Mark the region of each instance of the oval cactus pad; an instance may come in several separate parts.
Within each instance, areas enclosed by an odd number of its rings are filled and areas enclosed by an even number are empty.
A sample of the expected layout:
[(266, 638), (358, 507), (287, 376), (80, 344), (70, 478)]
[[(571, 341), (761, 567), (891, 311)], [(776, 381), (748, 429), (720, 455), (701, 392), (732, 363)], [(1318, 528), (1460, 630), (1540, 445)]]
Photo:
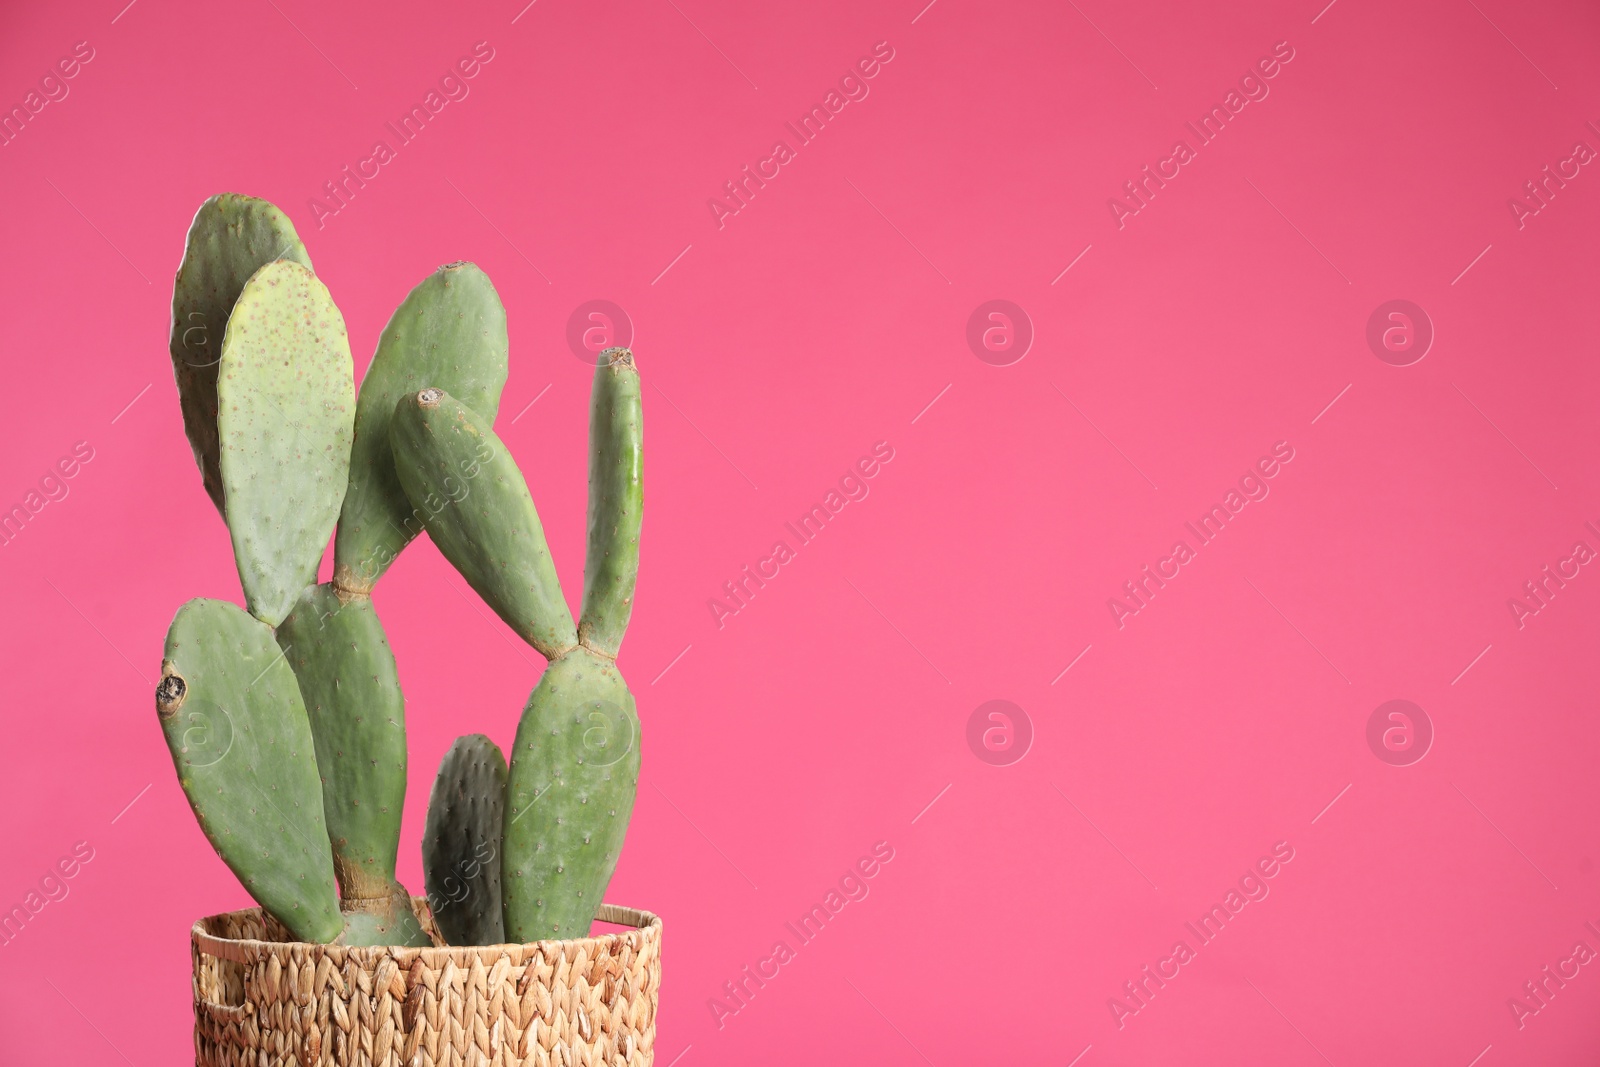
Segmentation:
[(210, 843), (256, 901), (304, 941), (329, 942), (342, 931), (311, 731), (297, 681), (267, 626), (228, 602), (195, 598), (179, 609), (167, 633), (161, 680), (156, 689), (157, 713), (182, 787)]
[(570, 609), (565, 601), (534, 502), (516, 462), (484, 418), (442, 390), (433, 388), (402, 396), (391, 421), (390, 436), (397, 473), (417, 516), (442, 554), (515, 632), (549, 659), (574, 646), (577, 639)]
[(221, 194), (205, 200), (191, 223), (182, 260), (175, 276), (169, 346), (185, 429), (206, 489), (220, 513), (226, 511), (220, 463), (217, 386), (221, 349), (229, 316), (246, 282), (262, 266), (280, 258), (311, 268), (310, 258), (286, 215), (268, 201), (236, 194)]
[(399, 396), (430, 386), (443, 388), (493, 423), (508, 370), (508, 345), (505, 310), (488, 276), (474, 264), (462, 262), (443, 266), (416, 286), (391, 316), (363, 378), (357, 402), (349, 484), (339, 521), (335, 545), (335, 581), (345, 590), (368, 593), (396, 556), (421, 530), (394, 469), (388, 428)]
[(500, 854), (507, 774), (506, 760), (498, 747), (484, 734), (458, 737), (442, 760), (430, 795), (423, 840), (423, 865), (429, 902), (438, 929), (450, 945), (491, 945), (505, 942), (502, 907)]
[(310, 270), (294, 262), (276, 261), (263, 266), (246, 284), (229, 318), (222, 346), (218, 423), (227, 518), (240, 578), (251, 613), (273, 627), (282, 621), (303, 589), (315, 581), (316, 570), (344, 499), (348, 478), (354, 409), (353, 369), (344, 320), (325, 287)]
[(549, 664), (526, 704), (515, 738), (508, 771), (502, 866), (502, 890), (506, 936), (514, 942), (586, 936), (619, 859), (634, 801), (640, 767), (639, 722), (634, 699), (612, 661), (580, 648)]
[(386, 633), (368, 597), (341, 598), (330, 584), (305, 588), (275, 636), (297, 678), (312, 731), (336, 873), (344, 900), (386, 898), (393, 889), (406, 786), (407, 759), (404, 698)]

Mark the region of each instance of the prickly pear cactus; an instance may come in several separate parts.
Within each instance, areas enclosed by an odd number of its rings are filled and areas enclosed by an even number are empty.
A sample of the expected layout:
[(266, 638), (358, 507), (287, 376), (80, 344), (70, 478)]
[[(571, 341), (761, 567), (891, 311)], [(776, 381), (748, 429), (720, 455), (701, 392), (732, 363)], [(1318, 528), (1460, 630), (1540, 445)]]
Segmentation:
[(612, 661), (580, 647), (549, 664), (526, 704), (516, 735), (509, 769), (502, 872), (506, 933), (513, 942), (586, 936), (619, 857), (635, 797), (640, 761), (638, 719), (633, 698)]
[(233, 605), (215, 600), (195, 599), (181, 607), (168, 632), (156, 698), (157, 713), (182, 786), (209, 842), (254, 897), (302, 940), (324, 942), (337, 938), (342, 928), (310, 728), (297, 683), (268, 627)]
[(363, 379), (357, 403), (348, 492), (344, 500), (335, 543), (335, 582), (347, 591), (368, 592), (399, 553), (423, 529), (396, 475), (389, 440), (389, 423), (400, 396), (431, 386), (445, 389), (493, 423), (507, 374), (508, 347), (505, 310), (488, 276), (474, 264), (462, 262), (443, 266), (414, 288), (390, 318)]
[(218, 424), (226, 516), (249, 611), (272, 627), (281, 622), (302, 590), (315, 582), (316, 571), (346, 492), (354, 410), (353, 370), (344, 321), (320, 279), (298, 263), (277, 260), (260, 268), (246, 283), (228, 319), (218, 390)]
[(640, 731), (634, 700), (614, 661), (630, 616), (636, 580), (643, 497), (642, 428), (638, 374), (630, 351), (612, 348), (603, 354), (596, 367), (591, 400), (589, 509), (584, 607), (579, 628), (580, 646), (550, 663), (526, 705), (514, 743), (508, 779), (508, 806), (502, 878), (508, 936), (516, 939), (585, 936), (618, 861), (636, 792), (640, 761)]
[(204, 201), (190, 225), (184, 255), (175, 277), (169, 347), (186, 431), (207, 492), (220, 513), (226, 514), (218, 434), (218, 376), (227, 321), (246, 283), (263, 264), (283, 259), (311, 268), (311, 261), (290, 220), (275, 206), (263, 200), (235, 194), (221, 194)]
[(522, 475), (513, 458), (484, 418), (439, 388), (429, 388), (400, 398), (391, 421), (390, 438), (399, 479), (437, 548), (508, 625), (548, 659), (577, 645), (576, 631), (547, 546), (542, 525)]
[(506, 762), (499, 748), (484, 734), (460, 736), (443, 757), (431, 792), (423, 841), (423, 864), (428, 897), (436, 925), (449, 945), (486, 945), (506, 942), (502, 910), (500, 851), (505, 808)]
[[(550, 662), (524, 708), (509, 763), (483, 734), (459, 738), (442, 763), (430, 800), (423, 849), (427, 885), (438, 929), (455, 945), (586, 935), (617, 863), (633, 804), (639, 768), (639, 717), (615, 662), (632, 610), (638, 563), (642, 496), (640, 390), (631, 353), (610, 349), (597, 365), (591, 407), (587, 554), (581, 618), (573, 624), (526, 481), (492, 427), (508, 368), (505, 312), (487, 276), (470, 263), (447, 264), (412, 290), (385, 329), (357, 402), (344, 321), (283, 214), (265, 201), (225, 194), (205, 202), (192, 225), (174, 288), (171, 352), (185, 426), (207, 491), (227, 522), (248, 610), (201, 598), (180, 608), (168, 634), (156, 710), (184, 790), (209, 841), (259, 903), (301, 939), (350, 945), (418, 946), (430, 943), (395, 872), (406, 785), (405, 705), (394, 660), (369, 592), (395, 557), (421, 529), (497, 613)], [(333, 581), (319, 586), (315, 574), (338, 519)]]

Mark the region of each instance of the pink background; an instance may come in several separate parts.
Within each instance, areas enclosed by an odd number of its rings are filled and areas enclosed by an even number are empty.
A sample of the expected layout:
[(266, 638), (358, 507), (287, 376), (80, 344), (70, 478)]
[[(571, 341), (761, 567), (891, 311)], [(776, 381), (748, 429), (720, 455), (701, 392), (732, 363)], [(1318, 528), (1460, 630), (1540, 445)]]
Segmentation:
[[(1588, 165), (1520, 228), (1506, 201), (1581, 141), (1600, 149), (1600, 13), (1580, 2), (1324, 2), (740, 5), (691, 0), (410, 4), (106, 2), (9, 7), (0, 20), (0, 103), (10, 106), (82, 39), (95, 56), (0, 154), (8, 411), (0, 430), (0, 506), (17, 504), (78, 440), (94, 457), (0, 554), (0, 648), (7, 684), (0, 906), (19, 904), (76, 841), (95, 856), (0, 954), (0, 1062), (179, 1064), (190, 1054), (189, 923), (248, 901), (194, 827), (152, 715), (165, 625), (189, 596), (241, 597), (226, 538), (183, 439), (166, 348), (171, 276), (199, 201), (225, 189), (271, 198), (291, 214), (346, 317), (359, 372), (393, 306), (437, 264), (467, 257), (491, 273), (509, 310), (513, 362), (497, 428), (527, 469), (569, 595), (581, 588), (587, 369), (565, 346), (567, 317), (587, 299), (611, 299), (630, 313), (647, 388), (649, 510), (637, 612), (621, 659), (644, 720), (644, 768), (633, 825), (609, 899), (658, 911), (667, 922), (657, 1064), (1169, 1064), (1581, 1064), (1600, 1054), (1600, 966), (1586, 966), (1521, 1027), (1507, 1001), (1600, 927), (1600, 721), (1594, 714), (1600, 578), (1589, 565), (1520, 629), (1506, 602), (1600, 523), (1593, 301), (1600, 178)], [(506, 744), (539, 667), (424, 540), (407, 552), (376, 592), (408, 692), (412, 774), (400, 873), (416, 889), (427, 784), (452, 736), (481, 729)], [(1270, 487), (1120, 630), (1106, 603), (1279, 440), (1295, 450)], [(895, 451), (869, 489), (719, 630), (707, 603), (880, 440)], [(894, 51), (869, 88), (720, 230), (706, 202), (882, 40)], [(1106, 203), (1281, 40), (1295, 52), (1255, 101), (1120, 230)], [(309, 201), (480, 40), (495, 51), (469, 87), (319, 230)], [(1121, 1027), (1109, 1005), (1256, 861), (1283, 840), (1295, 851), (1269, 888)], [(708, 1005), (879, 840), (895, 857), (811, 944), (720, 1026)], [(1368, 315), (1395, 297), (1425, 308), (1437, 337), (1420, 363), (1391, 367), (1366, 346)], [(967, 348), (967, 317), (990, 298), (1020, 304), (1037, 335), (1021, 362), (993, 367)], [(991, 767), (967, 748), (967, 717), (991, 698), (1018, 703), (1035, 731), (1025, 759)], [(1367, 746), (1368, 716), (1396, 697), (1419, 704), (1437, 735), (1421, 762), (1392, 767)]]

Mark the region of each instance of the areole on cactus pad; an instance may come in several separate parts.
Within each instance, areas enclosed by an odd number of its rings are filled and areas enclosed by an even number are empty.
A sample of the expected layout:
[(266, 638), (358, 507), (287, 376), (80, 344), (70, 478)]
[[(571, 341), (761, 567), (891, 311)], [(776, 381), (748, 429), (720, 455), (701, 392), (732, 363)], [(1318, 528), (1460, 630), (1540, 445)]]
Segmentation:
[[(614, 662), (633, 607), (642, 507), (642, 424), (638, 373), (631, 352), (611, 349), (596, 367), (591, 406), (587, 555), (581, 613), (576, 623), (561, 588), (526, 481), (492, 427), (509, 364), (505, 310), (488, 276), (470, 262), (445, 265), (418, 284), (393, 313), (357, 393), (344, 321), (285, 215), (266, 201), (227, 193), (204, 202), (194, 219), (175, 281), (170, 345), (183, 419), (205, 489), (228, 524), (247, 610), (219, 600), (193, 599), (178, 610), (168, 634), (156, 708), (180, 781), (207, 839), (265, 911), (301, 940), (359, 946), (433, 945), (396, 873), (407, 773), (405, 703), (392, 650), (369, 594), (406, 545), (422, 530), (514, 631), (551, 661), (525, 706), (508, 762), (487, 736), (462, 735), (442, 761), (428, 806), (422, 861), (436, 930), (451, 945), (585, 936), (617, 863), (636, 791), (640, 754), (636, 703)], [(333, 538), (333, 578), (318, 585), (316, 567)]]

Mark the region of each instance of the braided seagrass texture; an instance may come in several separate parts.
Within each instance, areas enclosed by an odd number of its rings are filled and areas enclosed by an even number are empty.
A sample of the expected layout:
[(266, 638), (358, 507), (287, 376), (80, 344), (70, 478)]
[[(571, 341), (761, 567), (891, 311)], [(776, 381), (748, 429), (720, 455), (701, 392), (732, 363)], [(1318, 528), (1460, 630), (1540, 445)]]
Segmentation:
[[(196, 1067), (648, 1067), (652, 1064), (660, 973), (661, 920), (651, 913), (603, 904), (596, 919), (633, 929), (581, 939), (477, 947), (361, 948), (294, 942), (278, 922), (255, 908), (202, 918), (192, 929)], [(430, 937), (438, 938), (423, 898), (413, 904)]]

